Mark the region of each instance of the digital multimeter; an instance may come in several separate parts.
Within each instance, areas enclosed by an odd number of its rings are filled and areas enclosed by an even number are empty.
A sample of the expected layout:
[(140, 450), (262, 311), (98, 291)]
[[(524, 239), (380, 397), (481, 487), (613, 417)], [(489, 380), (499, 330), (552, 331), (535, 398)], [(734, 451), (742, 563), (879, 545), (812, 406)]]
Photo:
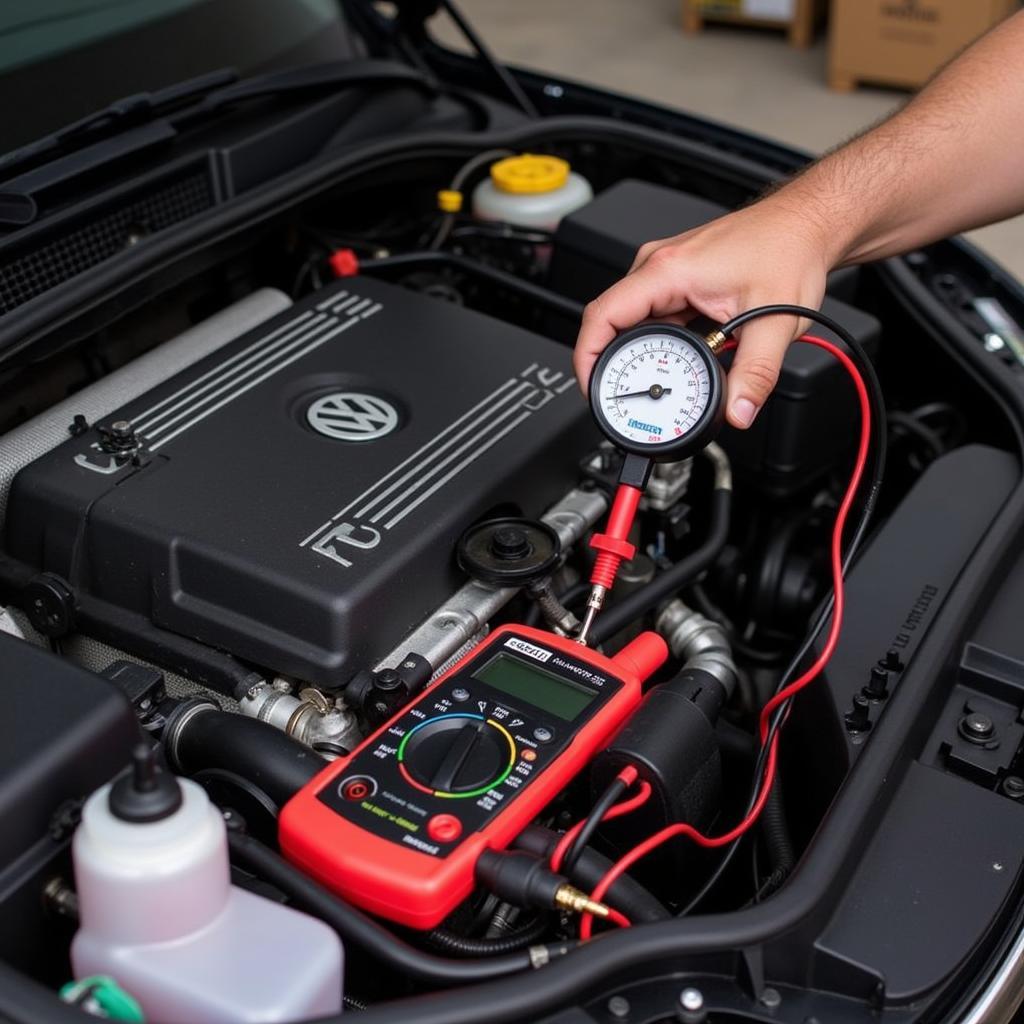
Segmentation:
[(350, 902), (390, 920), (419, 929), (434, 927), (473, 891), (476, 860), (485, 848), (502, 849), (578, 774), (640, 700), (642, 682), (667, 660), (667, 647), (659, 635), (644, 632), (611, 659), (555, 634), (523, 626), (503, 625), (348, 756), (331, 763), (284, 806), (279, 819), (280, 846), (288, 859)]

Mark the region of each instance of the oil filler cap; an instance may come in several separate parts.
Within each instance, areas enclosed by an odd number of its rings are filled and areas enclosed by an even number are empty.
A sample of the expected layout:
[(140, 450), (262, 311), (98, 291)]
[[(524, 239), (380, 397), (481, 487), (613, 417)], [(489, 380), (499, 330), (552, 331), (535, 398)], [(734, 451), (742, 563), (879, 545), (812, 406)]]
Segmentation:
[(506, 517), (483, 521), (473, 526), (464, 533), (457, 546), (457, 558), (460, 568), (473, 578), (486, 583), (501, 586), (522, 586), (545, 577), (558, 565), (561, 553), (560, 539), (556, 531), (545, 523), (524, 518)]
[(132, 768), (118, 779), (111, 788), (109, 795), (109, 808), (112, 815), (121, 820), (134, 823), (150, 823), (164, 819), (174, 814), (182, 806), (182, 792), (177, 780), (170, 774), (159, 769), (155, 760), (155, 750), (141, 742), (132, 751)]

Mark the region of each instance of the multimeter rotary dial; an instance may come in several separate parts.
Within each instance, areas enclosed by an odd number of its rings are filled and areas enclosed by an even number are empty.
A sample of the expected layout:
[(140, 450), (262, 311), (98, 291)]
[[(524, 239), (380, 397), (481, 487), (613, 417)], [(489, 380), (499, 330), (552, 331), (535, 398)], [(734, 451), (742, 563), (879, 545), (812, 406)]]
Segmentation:
[(408, 733), (398, 750), (399, 771), (416, 787), (442, 797), (468, 797), (480, 795), (498, 784), (509, 774), (516, 757), (515, 742), (503, 727), (477, 714), (445, 714), (422, 722)]
[(595, 366), (590, 381), (590, 403), (596, 421), (608, 438), (622, 450), (658, 461), (672, 461), (685, 458), (712, 442), (724, 420), (724, 373), (707, 342), (695, 332), (673, 324), (644, 324), (616, 337), (604, 351)]

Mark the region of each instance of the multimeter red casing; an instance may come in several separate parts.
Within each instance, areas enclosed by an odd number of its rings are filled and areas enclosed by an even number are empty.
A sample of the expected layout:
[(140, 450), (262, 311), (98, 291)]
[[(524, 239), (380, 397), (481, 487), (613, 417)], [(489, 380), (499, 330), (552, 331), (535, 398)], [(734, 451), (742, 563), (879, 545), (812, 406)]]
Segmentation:
[[(332, 762), (286, 804), (279, 818), (279, 844), (288, 859), (348, 901), (384, 918), (418, 929), (434, 928), (473, 891), (476, 860), (485, 848), (504, 849), (586, 765), (640, 700), (642, 683), (667, 659), (667, 646), (657, 634), (643, 633), (611, 659), (552, 633), (523, 626), (502, 626), (349, 755)], [(473, 674), (486, 669), (500, 652), (515, 663), (513, 671), (552, 676), (592, 695), (571, 721), (488, 684)], [(463, 780), (460, 793), (431, 788), (438, 778)], [(473, 770), (490, 776), (475, 787)]]

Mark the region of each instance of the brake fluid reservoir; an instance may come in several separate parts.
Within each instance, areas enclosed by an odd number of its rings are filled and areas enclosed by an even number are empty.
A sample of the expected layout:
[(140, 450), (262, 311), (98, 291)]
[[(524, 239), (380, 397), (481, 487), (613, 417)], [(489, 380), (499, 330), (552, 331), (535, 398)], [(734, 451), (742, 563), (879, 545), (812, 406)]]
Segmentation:
[(546, 155), (522, 154), (498, 161), (490, 167), (490, 176), (475, 188), (472, 198), (473, 214), (479, 219), (500, 221), (526, 228), (554, 230), (562, 218), (589, 202), (593, 197), (592, 188), (586, 179), (571, 169), (567, 161), (557, 157)]
[(244, 1024), (305, 1019), (340, 1012), (342, 993), (342, 949), (336, 934), (322, 922), (230, 884), (226, 830), (222, 816), (197, 784), (157, 771), (151, 750), (142, 744), (135, 752), (133, 771), (94, 793), (86, 802), (72, 848), (81, 925), (72, 942), (71, 957), (75, 977), (110, 975), (140, 1003), (148, 1024), (179, 1024), (192, 1021), (208, 1024)]

